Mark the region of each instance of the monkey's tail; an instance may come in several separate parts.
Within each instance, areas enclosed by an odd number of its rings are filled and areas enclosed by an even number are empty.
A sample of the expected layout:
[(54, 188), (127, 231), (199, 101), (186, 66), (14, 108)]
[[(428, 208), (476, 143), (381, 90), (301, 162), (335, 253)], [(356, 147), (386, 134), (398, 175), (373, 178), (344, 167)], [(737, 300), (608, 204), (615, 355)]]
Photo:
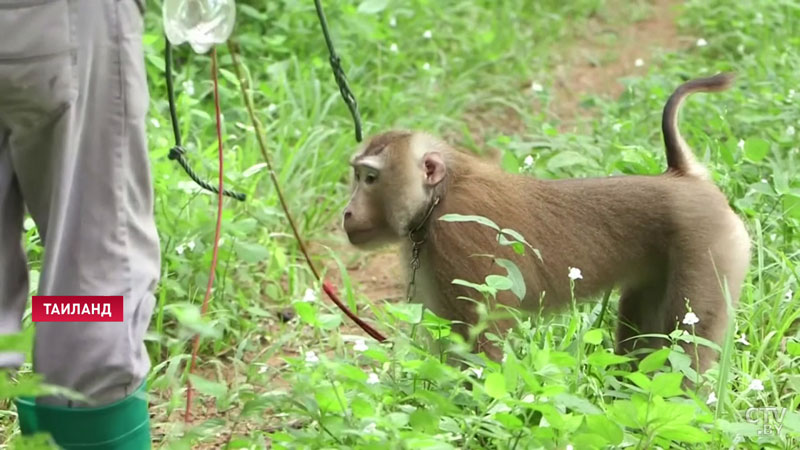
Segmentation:
[(698, 163), (691, 149), (680, 134), (678, 123), (678, 113), (685, 99), (690, 95), (696, 92), (717, 92), (729, 89), (736, 76), (732, 73), (721, 73), (714, 76), (690, 80), (679, 86), (669, 98), (663, 110), (662, 123), (668, 170), (674, 173), (708, 179), (709, 175), (706, 169)]

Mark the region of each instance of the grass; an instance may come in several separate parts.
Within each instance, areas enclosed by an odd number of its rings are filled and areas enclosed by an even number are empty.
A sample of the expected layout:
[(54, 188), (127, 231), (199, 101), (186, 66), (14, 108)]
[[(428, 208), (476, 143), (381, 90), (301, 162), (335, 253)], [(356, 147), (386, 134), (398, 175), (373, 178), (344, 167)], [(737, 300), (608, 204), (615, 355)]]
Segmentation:
[[(218, 276), (208, 315), (199, 318), (213, 238), (216, 197), (198, 191), (167, 154), (172, 142), (163, 72), (160, 2), (151, 2), (144, 41), (151, 95), (149, 134), (163, 252), (163, 273), (149, 338), (154, 437), (165, 448), (264, 448), (269, 441), (274, 448), (623, 448), (796, 448), (800, 443), (800, 349), (798, 295), (800, 181), (794, 175), (800, 165), (797, 74), (800, 69), (800, 7), (790, 0), (693, 0), (683, 3), (677, 23), (682, 35), (702, 37), (708, 44), (653, 56), (645, 76), (627, 78), (621, 98), (587, 97), (583, 102), (592, 112), (578, 132), (559, 131), (559, 121), (550, 113), (557, 85), (551, 73), (592, 16), (608, 17), (617, 4), (609, 0), (546, 1), (348, 1), (325, 5), (337, 48), (360, 105), (366, 135), (394, 126), (428, 129), (474, 152), (491, 147), (502, 150), (504, 168), (546, 178), (661, 172), (665, 165), (659, 123), (664, 100), (681, 80), (729, 69), (740, 74), (736, 86), (723, 94), (694, 95), (684, 108), (680, 129), (752, 232), (753, 261), (719, 369), (711, 370), (697, 392), (679, 389), (688, 358), (675, 348), (656, 351), (637, 372), (612, 353), (614, 320), (594, 328), (600, 304), (580, 305), (554, 317), (521, 317), (519, 329), (504, 340), (507, 358), (502, 366), (480, 359), (463, 372), (441, 362), (441, 355), (424, 350), (418, 327), (447, 339), (448, 325), (413, 305), (376, 302), (350, 286), (339, 244), (318, 251), (318, 258), (345, 280), (343, 295), (395, 341), (391, 347), (367, 341), (323, 298), (306, 302), (318, 289), (299, 255), (258, 152), (226, 49), (220, 48), (222, 110), (224, 114), (226, 186), (249, 194), (247, 203), (226, 200)], [(355, 145), (351, 121), (332, 78), (312, 2), (239, 2), (236, 35), (254, 86), (253, 95), (283, 187), (307, 241), (341, 241), (341, 232), (332, 228), (347, 198), (348, 159)], [(191, 163), (209, 180), (215, 179), (216, 148), (208, 57), (177, 48), (178, 112)], [(181, 423), (190, 332), (203, 331), (200, 366), (193, 381), (201, 396), (194, 404), (195, 422), (186, 429)], [(622, 27), (651, 13), (650, 3), (638, 0), (614, 14), (609, 25)], [(750, 407), (787, 408), (779, 435), (763, 435), (765, 420)], [(13, 379), (0, 378), (0, 406), (29, 386), (30, 374), (25, 370)], [(0, 446), (23, 442), (16, 433), (14, 412), (0, 407)], [(35, 227), (28, 227), (25, 240), (35, 281), (42, 253)], [(283, 324), (276, 314), (288, 306), (298, 317)], [(609, 309), (613, 318), (618, 294), (613, 292)], [(544, 86), (540, 93), (528, 89), (532, 80)], [(711, 389), (718, 400), (706, 403)]]

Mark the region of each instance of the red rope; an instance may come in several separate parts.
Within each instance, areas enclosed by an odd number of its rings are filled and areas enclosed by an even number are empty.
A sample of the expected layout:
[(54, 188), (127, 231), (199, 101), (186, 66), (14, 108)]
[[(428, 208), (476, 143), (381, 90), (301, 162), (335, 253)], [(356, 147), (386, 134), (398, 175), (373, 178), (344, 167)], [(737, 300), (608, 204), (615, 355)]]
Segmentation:
[[(216, 129), (218, 144), (218, 157), (219, 161), (218, 176), (218, 203), (215, 234), (212, 259), (207, 287), (201, 309), (201, 317), (204, 316), (207, 310), (215, 277), (221, 228), (223, 200), (223, 148), (220, 103), (219, 100), (217, 66), (217, 57), (216, 48), (213, 47), (211, 57), (211, 67), (214, 90), (215, 115), (216, 121)], [(189, 376), (193, 371), (195, 366), (199, 345), (200, 337), (198, 334), (194, 339), (189, 372), (187, 375), (187, 398), (184, 422), (189, 422), (192, 399), (192, 385)]]
[(336, 305), (342, 311), (361, 328), (368, 334), (379, 342), (384, 342), (386, 338), (379, 332), (361, 319), (346, 307), (344, 304), (339, 298), (332, 285), (327, 281), (323, 281), (323, 290)]

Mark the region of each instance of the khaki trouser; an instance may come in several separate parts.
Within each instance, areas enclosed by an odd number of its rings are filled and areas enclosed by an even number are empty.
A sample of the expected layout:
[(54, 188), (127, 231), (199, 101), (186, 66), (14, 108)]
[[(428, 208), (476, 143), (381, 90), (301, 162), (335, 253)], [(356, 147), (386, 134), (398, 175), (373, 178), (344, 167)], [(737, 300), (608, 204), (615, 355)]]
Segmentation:
[[(154, 306), (154, 292), (160, 272), (159, 242), (154, 221), (153, 194), (145, 131), (145, 117), (149, 99), (141, 40), (143, 31), (142, 0), (0, 0), (0, 269), (0, 334), (17, 333), (30, 294), (26, 258), (21, 244), (24, 208), (28, 209), (37, 226), (45, 248), (38, 290), (39, 295), (122, 295), (124, 299), (124, 322), (37, 322), (33, 356), (34, 370), (44, 376), (46, 381), (76, 390), (103, 404), (123, 397), (137, 388), (151, 368), (143, 340)], [(16, 367), (23, 361), (23, 354), (0, 354), (0, 367)], [(65, 406), (66, 400), (50, 398), (45, 403)]]

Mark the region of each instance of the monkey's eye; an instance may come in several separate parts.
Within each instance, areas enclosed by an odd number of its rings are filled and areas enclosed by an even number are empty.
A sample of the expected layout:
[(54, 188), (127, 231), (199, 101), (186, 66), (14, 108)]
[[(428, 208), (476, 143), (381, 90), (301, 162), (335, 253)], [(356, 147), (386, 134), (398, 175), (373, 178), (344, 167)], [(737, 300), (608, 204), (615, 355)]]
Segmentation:
[(365, 177), (364, 179), (367, 185), (368, 184), (372, 184), (376, 181), (377, 177), (377, 175), (373, 173), (368, 173)]

